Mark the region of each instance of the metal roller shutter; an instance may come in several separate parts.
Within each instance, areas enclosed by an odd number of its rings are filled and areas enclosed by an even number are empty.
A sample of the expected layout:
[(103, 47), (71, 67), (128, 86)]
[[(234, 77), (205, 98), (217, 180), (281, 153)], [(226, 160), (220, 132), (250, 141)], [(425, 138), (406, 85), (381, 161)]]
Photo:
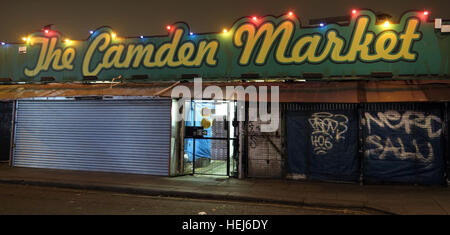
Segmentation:
[(170, 99), (154, 100), (25, 100), (17, 101), (15, 140), (15, 145), (13, 153), (13, 166), (27, 167), (97, 171), (159, 175), (168, 175), (169, 169), (170, 147), (171, 103)]

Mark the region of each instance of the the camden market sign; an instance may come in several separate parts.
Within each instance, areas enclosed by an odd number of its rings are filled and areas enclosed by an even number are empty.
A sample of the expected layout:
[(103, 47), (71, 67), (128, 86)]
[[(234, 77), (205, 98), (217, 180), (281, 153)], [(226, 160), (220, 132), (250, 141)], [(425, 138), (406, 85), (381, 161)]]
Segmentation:
[(109, 80), (120, 75), (125, 78), (130, 78), (134, 75), (147, 75), (147, 81), (180, 79), (182, 74), (196, 74), (200, 77), (214, 79), (226, 79), (239, 78), (243, 74), (255, 73), (265, 78), (299, 77), (304, 73), (322, 73), (324, 77), (337, 76), (354, 76), (367, 75), (373, 72), (390, 72), (394, 75), (449, 75), (450, 36), (434, 30), (433, 24), (421, 12), (413, 11), (405, 13), (400, 19), (395, 19), (390, 23), (377, 21), (375, 14), (368, 10), (362, 10), (352, 15), (349, 25), (330, 24), (313, 27), (302, 27), (297, 17), (288, 14), (277, 17), (267, 16), (259, 18), (245, 17), (235, 22), (229, 31), (215, 33), (193, 34), (186, 23), (177, 23), (171, 26), (168, 35), (126, 38), (118, 36), (110, 27), (103, 27), (93, 32), (86, 41), (65, 40), (59, 33), (52, 31), (38, 32), (29, 36), (23, 44), (4, 44), (0, 50), (0, 77), (7, 77), (15, 81), (36, 82), (42, 77), (51, 76), (62, 82), (81, 80), (87, 76), (95, 76), (100, 80)]

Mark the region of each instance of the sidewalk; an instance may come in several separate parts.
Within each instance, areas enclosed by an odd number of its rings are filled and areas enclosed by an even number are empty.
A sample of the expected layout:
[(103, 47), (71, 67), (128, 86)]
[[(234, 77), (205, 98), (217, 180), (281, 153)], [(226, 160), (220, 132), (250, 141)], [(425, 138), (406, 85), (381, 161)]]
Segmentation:
[(78, 171), (40, 169), (26, 168), (11, 168), (6, 164), (0, 164), (0, 183), (10, 183), (92, 190), (103, 190), (117, 192), (150, 195), (173, 196), (193, 198), (248, 201), (338, 208), (343, 209), (372, 210), (389, 214), (440, 214), (446, 215), (450, 214), (450, 188), (394, 185), (365, 185), (299, 181), (279, 179), (238, 179), (221, 177), (203, 176), (161, 177), (156, 176)]

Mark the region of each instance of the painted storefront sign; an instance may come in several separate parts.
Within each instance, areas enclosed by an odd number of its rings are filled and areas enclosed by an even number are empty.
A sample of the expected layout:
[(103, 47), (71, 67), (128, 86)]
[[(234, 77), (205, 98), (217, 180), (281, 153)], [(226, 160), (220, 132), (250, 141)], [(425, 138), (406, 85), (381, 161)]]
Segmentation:
[[(177, 80), (184, 74), (196, 74), (201, 77), (213, 79), (238, 78), (243, 74), (256, 73), (263, 77), (298, 77), (305, 73), (322, 73), (325, 77), (334, 76), (350, 76), (367, 75), (373, 72), (391, 72), (395, 75), (418, 75), (425, 74), (442, 75), (449, 74), (450, 36), (434, 30), (433, 24), (420, 12), (413, 11), (405, 13), (399, 20), (388, 25), (378, 23), (374, 12), (367, 10), (362, 10), (352, 16), (349, 25), (330, 24), (319, 27), (304, 27), (295, 16), (283, 15), (278, 17), (268, 16), (255, 19), (245, 17), (235, 22), (230, 30), (218, 33), (192, 34), (188, 25), (184, 23), (176, 23), (170, 29), (168, 35), (160, 36), (125, 38), (119, 37), (111, 28), (103, 27), (95, 31), (86, 41), (66, 40), (56, 31), (38, 32), (31, 35), (24, 44), (6, 44), (0, 48), (0, 77), (25, 82), (39, 81), (40, 77), (52, 76), (58, 81), (68, 81), (81, 80), (86, 76), (96, 76), (100, 80), (110, 80), (121, 75), (125, 78), (130, 78), (134, 75), (149, 75), (146, 81), (165, 80)], [(27, 47), (26, 53), (19, 53), (19, 48)]]

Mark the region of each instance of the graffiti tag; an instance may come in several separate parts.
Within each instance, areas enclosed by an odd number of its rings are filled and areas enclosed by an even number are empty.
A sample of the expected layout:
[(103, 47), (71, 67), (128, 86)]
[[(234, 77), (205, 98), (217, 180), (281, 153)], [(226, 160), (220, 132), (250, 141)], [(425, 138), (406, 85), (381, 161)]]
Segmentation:
[(407, 111), (402, 115), (396, 111), (390, 110), (383, 113), (379, 111), (377, 114), (378, 118), (374, 117), (368, 112), (365, 113), (365, 117), (369, 134), (370, 134), (371, 130), (372, 122), (375, 122), (380, 128), (388, 127), (392, 129), (399, 129), (403, 128), (406, 134), (411, 134), (411, 129), (415, 126), (424, 130), (427, 132), (429, 138), (433, 138), (441, 136), (441, 128), (433, 132), (433, 122), (441, 123), (441, 119), (434, 115), (427, 115), (422, 112)]
[[(429, 142), (436, 139), (438, 140), (442, 132), (441, 119), (434, 115), (428, 115), (422, 112), (407, 111), (402, 114), (396, 111), (391, 110), (384, 112), (378, 112), (376, 118), (366, 111), (365, 116), (365, 122), (369, 136), (366, 137), (366, 143), (374, 147), (366, 149), (365, 156), (375, 155), (379, 159), (384, 159), (388, 156), (393, 156), (398, 159), (402, 160), (411, 159), (418, 160), (424, 162), (431, 162), (435, 159), (433, 145)], [(381, 137), (374, 134), (370, 135), (372, 131), (375, 127), (382, 128), (388, 128), (402, 132), (406, 135), (400, 137), (386, 136)], [(414, 127), (419, 130), (413, 132)], [(420, 139), (415, 136), (422, 137)]]
[(334, 144), (339, 142), (346, 138), (342, 135), (348, 130), (348, 120), (347, 116), (340, 114), (333, 114), (326, 112), (319, 112), (312, 114), (308, 121), (312, 129), (311, 141), (315, 154), (325, 154), (332, 149)]

